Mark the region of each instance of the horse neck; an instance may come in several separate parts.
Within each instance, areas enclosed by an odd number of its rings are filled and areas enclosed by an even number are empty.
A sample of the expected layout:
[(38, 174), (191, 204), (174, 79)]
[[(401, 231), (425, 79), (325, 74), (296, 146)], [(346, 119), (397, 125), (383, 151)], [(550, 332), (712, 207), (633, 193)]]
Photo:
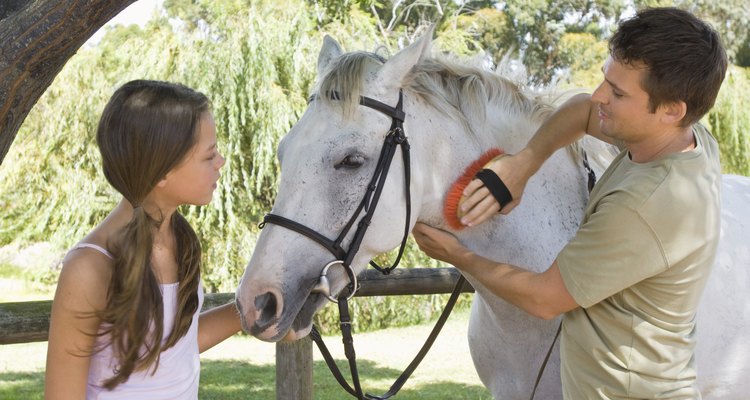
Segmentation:
[(444, 113), (421, 100), (412, 100), (406, 107), (408, 118), (405, 127), (412, 143), (412, 150), (415, 155), (415, 162), (420, 165), (413, 171), (418, 175), (423, 175), (425, 211), (422, 220), (438, 223), (442, 218), (442, 202), (445, 194), (469, 165), (491, 148), (498, 148), (508, 154), (518, 152), (527, 142), (538, 125), (528, 118), (508, 111), (499, 106), (490, 103), (484, 113), (487, 117), (479, 123), (479, 118), (467, 118), (471, 126), (467, 126), (453, 116)]
[[(578, 227), (587, 198), (583, 171), (569, 151), (564, 149), (554, 154), (528, 183), (524, 193), (524, 201), (509, 216), (498, 216), (477, 227), (464, 229), (457, 233), (460, 239), (471, 248), (488, 255), (497, 254), (497, 259), (508, 262), (515, 262), (536, 269), (548, 266), (554, 256)], [(419, 115), (428, 116), (414, 125), (420, 131), (412, 135), (423, 140), (411, 147), (420, 152), (419, 165), (412, 169), (421, 171), (423, 188), (422, 209), (418, 218), (429, 224), (445, 228), (442, 213), (445, 194), (468, 165), (492, 147), (498, 147), (507, 153), (515, 153), (524, 146), (536, 130), (540, 122), (498, 107), (487, 109), (487, 121), (480, 126), (475, 124), (473, 134), (454, 119), (440, 114), (430, 108), (419, 110)], [(535, 238), (544, 238), (545, 243), (537, 246), (538, 242)]]

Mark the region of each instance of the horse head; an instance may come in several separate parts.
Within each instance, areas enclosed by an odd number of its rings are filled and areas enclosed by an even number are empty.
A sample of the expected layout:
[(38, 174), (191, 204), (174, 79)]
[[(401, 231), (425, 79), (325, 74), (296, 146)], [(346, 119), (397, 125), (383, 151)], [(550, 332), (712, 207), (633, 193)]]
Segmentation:
[[(416, 210), (408, 222), (405, 211), (405, 161), (402, 151), (395, 151), (381, 182), (374, 178), (387, 134), (393, 133), (394, 117), (382, 108), (394, 110), (402, 97), (400, 89), (405, 76), (430, 50), (432, 30), (426, 35), (387, 61), (372, 53), (345, 53), (334, 39), (326, 37), (318, 59), (319, 81), (305, 113), (280, 142), (277, 154), (281, 167), (278, 195), (238, 288), (236, 298), (245, 330), (261, 339), (269, 341), (298, 339), (309, 333), (314, 313), (349, 284), (373, 256), (398, 246), (402, 238), (392, 232), (411, 228), (419, 211), (420, 176), (412, 174), (409, 187)], [(380, 197), (361, 245), (353, 243), (357, 226), (370, 209), (367, 187), (373, 185), (386, 194)], [(329, 263), (346, 257), (349, 252), (350, 266)], [(374, 107), (359, 105), (359, 98), (367, 98), (376, 103)], [(290, 221), (310, 234), (293, 229), (279, 221)], [(335, 242), (340, 252), (333, 251), (320, 241)], [(400, 108), (408, 108), (413, 100), (407, 100)], [(321, 282), (321, 272), (325, 268), (326, 282)], [(407, 117), (406, 127), (413, 124)]]

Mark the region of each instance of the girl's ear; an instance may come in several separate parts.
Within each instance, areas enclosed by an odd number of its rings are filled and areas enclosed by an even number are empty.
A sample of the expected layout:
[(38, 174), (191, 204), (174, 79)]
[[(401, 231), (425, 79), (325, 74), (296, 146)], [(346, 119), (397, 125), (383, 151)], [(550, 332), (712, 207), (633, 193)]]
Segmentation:
[(687, 111), (687, 104), (683, 101), (679, 101), (660, 105), (663, 109), (663, 114), (662, 118), (664, 122), (670, 125), (679, 125), (682, 120), (685, 116)]
[(169, 174), (168, 174), (160, 180), (159, 181), (156, 185), (156, 187), (163, 188), (166, 186), (168, 177)]

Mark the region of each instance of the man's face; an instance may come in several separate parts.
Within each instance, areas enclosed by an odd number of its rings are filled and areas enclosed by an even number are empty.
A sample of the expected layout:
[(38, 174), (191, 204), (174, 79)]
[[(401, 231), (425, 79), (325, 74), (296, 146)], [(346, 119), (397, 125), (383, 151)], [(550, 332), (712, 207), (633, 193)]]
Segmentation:
[(648, 137), (657, 129), (658, 115), (649, 110), (649, 96), (643, 89), (641, 84), (647, 72), (646, 66), (638, 61), (624, 64), (609, 56), (603, 67), (604, 79), (591, 96), (593, 100), (599, 103), (598, 108), (599, 122), (602, 133), (610, 137), (621, 140), (626, 144), (636, 142)]

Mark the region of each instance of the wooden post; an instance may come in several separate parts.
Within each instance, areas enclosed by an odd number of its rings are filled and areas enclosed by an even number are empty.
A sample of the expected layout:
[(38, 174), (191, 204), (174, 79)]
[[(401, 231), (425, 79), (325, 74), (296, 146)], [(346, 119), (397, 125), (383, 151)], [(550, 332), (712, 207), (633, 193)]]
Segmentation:
[(308, 336), (292, 342), (278, 342), (276, 345), (276, 400), (312, 400), (312, 388), (313, 366), (312, 339)]

